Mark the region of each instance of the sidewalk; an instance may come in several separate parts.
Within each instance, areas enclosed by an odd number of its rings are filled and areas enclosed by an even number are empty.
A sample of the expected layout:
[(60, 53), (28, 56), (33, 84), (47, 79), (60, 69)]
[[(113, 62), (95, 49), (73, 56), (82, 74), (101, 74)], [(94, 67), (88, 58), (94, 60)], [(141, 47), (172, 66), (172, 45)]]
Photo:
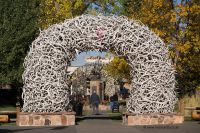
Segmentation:
[(199, 133), (200, 131), (200, 123), (198, 122), (184, 122), (183, 124), (179, 125), (170, 125), (150, 126), (128, 126), (122, 125), (120, 121), (116, 121), (109, 118), (108, 114), (103, 114), (101, 115), (91, 115), (85, 116), (82, 120), (77, 122), (77, 125), (73, 126), (65, 127), (27, 127), (7, 126), (1, 126), (0, 129), (0, 133), (173, 133)]

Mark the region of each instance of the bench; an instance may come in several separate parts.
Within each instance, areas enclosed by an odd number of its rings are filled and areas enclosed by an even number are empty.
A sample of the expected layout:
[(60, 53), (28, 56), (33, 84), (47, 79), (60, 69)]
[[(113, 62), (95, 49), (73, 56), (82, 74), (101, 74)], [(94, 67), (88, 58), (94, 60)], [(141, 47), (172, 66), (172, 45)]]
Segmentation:
[(0, 111), (0, 122), (4, 122), (4, 123), (12, 121), (12, 118), (11, 120), (10, 115), (15, 115), (18, 113), (15, 111)]
[(9, 118), (8, 115), (0, 115), (0, 122), (6, 123), (9, 122)]
[(186, 107), (183, 109), (188, 110), (192, 111), (191, 112), (191, 118), (194, 120), (200, 120), (200, 107)]
[(192, 111), (192, 119), (195, 120), (200, 120), (200, 107), (196, 107), (196, 109)]

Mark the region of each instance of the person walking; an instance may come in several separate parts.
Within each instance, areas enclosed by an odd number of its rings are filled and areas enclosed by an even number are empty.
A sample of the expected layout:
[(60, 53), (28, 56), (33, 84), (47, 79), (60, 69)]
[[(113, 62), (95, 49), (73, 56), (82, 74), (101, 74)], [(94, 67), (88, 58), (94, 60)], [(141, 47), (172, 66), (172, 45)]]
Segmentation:
[(114, 103), (114, 99), (112, 95), (110, 98), (110, 109), (113, 110)]
[(100, 99), (98, 95), (97, 96), (96, 91), (93, 91), (93, 93), (90, 98), (90, 103), (92, 106), (92, 110), (93, 110), (92, 114), (97, 115), (99, 114), (99, 108), (98, 110), (99, 107)]
[(119, 109), (118, 96), (116, 92), (114, 95), (110, 97), (110, 104), (112, 112), (114, 112), (114, 108), (115, 110), (116, 108), (119, 113)]

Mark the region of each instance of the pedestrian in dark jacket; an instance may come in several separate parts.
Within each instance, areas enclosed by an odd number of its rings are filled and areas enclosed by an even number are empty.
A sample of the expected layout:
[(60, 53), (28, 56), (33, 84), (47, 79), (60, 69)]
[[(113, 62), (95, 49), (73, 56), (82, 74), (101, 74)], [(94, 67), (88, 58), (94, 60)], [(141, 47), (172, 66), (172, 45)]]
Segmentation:
[(98, 95), (97, 96), (96, 91), (94, 91), (90, 98), (90, 104), (92, 105), (93, 113), (91, 114), (96, 114), (94, 115), (99, 114), (99, 109), (98, 109), (100, 101), (100, 99)]
[(119, 107), (118, 100), (118, 96), (116, 92), (114, 95), (110, 97), (110, 106), (113, 113), (115, 108), (116, 109), (117, 109), (119, 113)]

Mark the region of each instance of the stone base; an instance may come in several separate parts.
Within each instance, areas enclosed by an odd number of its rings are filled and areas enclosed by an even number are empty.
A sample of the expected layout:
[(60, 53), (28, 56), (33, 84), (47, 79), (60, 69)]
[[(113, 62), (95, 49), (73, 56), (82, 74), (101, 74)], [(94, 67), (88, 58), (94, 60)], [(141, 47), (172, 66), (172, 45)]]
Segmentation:
[(153, 125), (170, 124), (179, 124), (183, 123), (184, 119), (184, 116), (179, 114), (171, 113), (173, 114), (138, 114), (124, 113), (123, 116), (123, 124), (130, 126), (135, 125)]
[(53, 113), (31, 113), (22, 112), (18, 113), (17, 125), (20, 126), (64, 126), (75, 125), (75, 112), (69, 112)]

